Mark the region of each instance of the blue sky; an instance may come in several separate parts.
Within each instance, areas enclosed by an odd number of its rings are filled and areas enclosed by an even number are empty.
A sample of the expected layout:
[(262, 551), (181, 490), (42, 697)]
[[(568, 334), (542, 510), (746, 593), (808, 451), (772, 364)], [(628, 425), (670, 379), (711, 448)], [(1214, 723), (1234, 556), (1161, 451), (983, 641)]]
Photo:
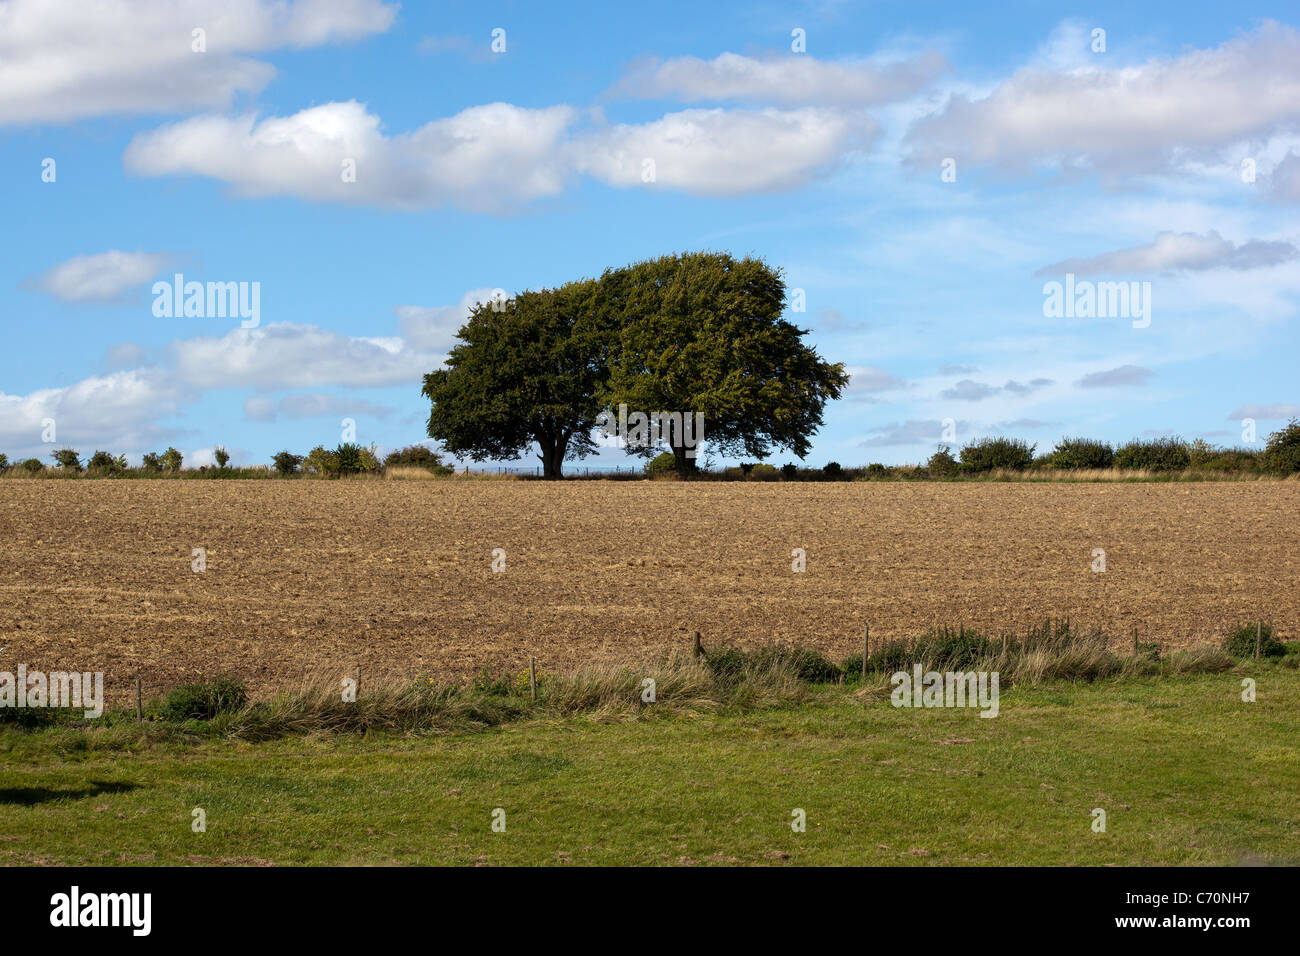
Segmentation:
[[(174, 444), (198, 465), (223, 443), (239, 463), (266, 462), (275, 451), (338, 443), (343, 418), (355, 419), (357, 440), (386, 449), (425, 439), (420, 375), (438, 365), (473, 299), (587, 276), (636, 259), (700, 247), (761, 256), (782, 269), (807, 306), (794, 318), (823, 355), (851, 368), (850, 392), (829, 406), (809, 464), (924, 461), (946, 434), (958, 445), (985, 433), (1017, 434), (1046, 447), (1067, 433), (1113, 439), (1170, 433), (1241, 445), (1244, 418), (1255, 418), (1260, 439), (1299, 412), (1295, 325), (1300, 284), (1300, 40), (1292, 4), (1006, 4), (989, 11), (961, 4), (399, 4), (354, 0), (86, 4), (0, 0), (0, 178), (7, 229), (0, 233), (0, 309), (7, 346), (0, 357), (0, 449), (14, 459), (69, 446), (138, 455)], [(258, 283), (258, 326), (229, 317), (157, 317), (151, 287), (179, 272), (189, 281)], [(1151, 283), (1149, 325), (1121, 316), (1046, 317), (1044, 284), (1077, 281)], [(607, 450), (595, 464), (628, 464), (622, 452)]]

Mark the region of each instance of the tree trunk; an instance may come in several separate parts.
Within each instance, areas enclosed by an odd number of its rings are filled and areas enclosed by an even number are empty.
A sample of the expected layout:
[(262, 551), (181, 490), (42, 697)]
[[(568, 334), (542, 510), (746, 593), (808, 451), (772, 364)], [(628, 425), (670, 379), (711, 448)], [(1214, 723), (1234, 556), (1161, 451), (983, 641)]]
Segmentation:
[(545, 441), (539, 438), (539, 444), (542, 454), (538, 456), (542, 460), (543, 478), (550, 480), (557, 480), (562, 478), (562, 468), (567, 443), (551, 441)]

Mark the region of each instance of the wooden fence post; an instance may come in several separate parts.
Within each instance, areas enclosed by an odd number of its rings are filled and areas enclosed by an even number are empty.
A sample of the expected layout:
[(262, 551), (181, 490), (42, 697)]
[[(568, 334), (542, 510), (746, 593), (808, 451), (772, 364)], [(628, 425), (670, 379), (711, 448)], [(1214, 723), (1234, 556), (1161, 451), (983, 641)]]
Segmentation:
[(359, 694), (361, 675), (361, 669), (359, 665), (357, 665), (355, 671), (355, 682), (354, 695), (359, 699)]
[(869, 625), (864, 625), (864, 650), (863, 654), (862, 673), (863, 680), (865, 681), (867, 673), (867, 663), (870, 653)]
[(695, 631), (693, 635), (693, 655), (697, 659), (703, 656), (703, 651), (701, 641), (701, 632)]
[(535, 658), (530, 658), (529, 670), (530, 690), (532, 702), (536, 702), (537, 696), (536, 670), (535, 667)]
[(1262, 635), (1262, 620), (1257, 621), (1257, 629), (1255, 653), (1255, 658), (1258, 662), (1261, 653)]
[(141, 678), (137, 675), (136, 684), (136, 713), (137, 721), (143, 720), (142, 707), (142, 691)]

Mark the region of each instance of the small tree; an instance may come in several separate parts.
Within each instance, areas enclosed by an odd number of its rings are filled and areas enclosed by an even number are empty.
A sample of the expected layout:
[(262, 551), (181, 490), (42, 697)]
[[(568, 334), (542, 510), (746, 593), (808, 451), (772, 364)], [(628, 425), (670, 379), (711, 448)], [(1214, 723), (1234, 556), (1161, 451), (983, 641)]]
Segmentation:
[(224, 469), (231, 458), (228, 451), (222, 446), (219, 445), (214, 448), (214, 457), (218, 469)]
[(152, 473), (159, 473), (164, 469), (159, 453), (149, 452), (142, 455), (142, 469), (147, 472)]
[(303, 471), (322, 476), (333, 476), (339, 472), (339, 462), (336, 453), (318, 445), (311, 450), (303, 461)]
[(0, 472), (7, 470), (9, 466), (9, 461), (6, 454), (0, 452)]
[(67, 471), (80, 472), (82, 467), (78, 452), (74, 449), (68, 448), (53, 451), (51, 456), (61, 469)]
[(111, 475), (120, 474), (126, 471), (127, 465), (124, 454), (116, 457), (106, 451), (96, 450), (87, 463), (87, 472), (103, 475)]
[(303, 463), (305, 457), (297, 455), (285, 450), (274, 455), (272, 460), (277, 473), (282, 476), (290, 476), (297, 472), (299, 468)]
[(36, 458), (28, 458), (22, 462), (20, 467), (30, 474), (35, 474), (41, 472), (44, 468), (43, 462)]
[(950, 446), (946, 445), (940, 445), (937, 451), (930, 458), (927, 464), (927, 470), (932, 477), (947, 478), (955, 476), (959, 472), (960, 467), (956, 459), (952, 456)]
[(183, 456), (181, 452), (174, 447), (169, 446), (165, 453), (161, 457), (161, 461), (164, 468), (168, 471), (174, 473), (179, 473), (183, 463)]
[(394, 467), (408, 467), (423, 468), (438, 474), (449, 474), (453, 471), (452, 467), (442, 464), (442, 455), (423, 445), (411, 445), (396, 451), (390, 452), (385, 458), (383, 464), (385, 468)]

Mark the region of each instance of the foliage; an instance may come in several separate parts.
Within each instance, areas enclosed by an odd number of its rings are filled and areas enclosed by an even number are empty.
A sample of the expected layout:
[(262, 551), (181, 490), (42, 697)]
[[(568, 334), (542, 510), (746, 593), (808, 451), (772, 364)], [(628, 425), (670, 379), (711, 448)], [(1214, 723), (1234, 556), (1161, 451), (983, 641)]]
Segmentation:
[(295, 474), (304, 461), (304, 457), (285, 450), (275, 454), (272, 458), (273, 465), (279, 475), (285, 477)]
[(676, 459), (670, 450), (660, 454), (646, 463), (643, 469), (646, 474), (652, 477), (672, 473), (676, 471)]
[(218, 469), (224, 469), (230, 460), (230, 456), (227, 450), (222, 445), (217, 445), (214, 449), (214, 458)]
[[(699, 252), (665, 256), (606, 271), (600, 281), (600, 301), (614, 319), (609, 341), (608, 377), (600, 382), (600, 402), (611, 409), (620, 405), (643, 412), (666, 411), (686, 416), (702, 413), (709, 444), (724, 456), (766, 458), (775, 448), (787, 448), (800, 458), (806, 457), (828, 400), (838, 398), (849, 379), (842, 364), (829, 364), (801, 340), (807, 332), (782, 318), (786, 288), (780, 271), (755, 258), (736, 259), (724, 253)], [(669, 433), (664, 440), (673, 449), (679, 473), (694, 471), (694, 460), (687, 457), (685, 437)]]
[(114, 456), (106, 451), (96, 450), (87, 463), (87, 472), (98, 475), (119, 475), (124, 473), (128, 466), (124, 455)]
[[(960, 467), (956, 459), (951, 454), (950, 446), (940, 445), (937, 450), (930, 458), (927, 463), (927, 469), (930, 475), (939, 478), (948, 478), (956, 476), (960, 472)], [(884, 466), (880, 465), (880, 471), (884, 472)]]
[(42, 462), (36, 458), (28, 458), (21, 463), (20, 467), (30, 474), (34, 474), (43, 470), (44, 466)]
[(1035, 446), (1018, 439), (998, 436), (989, 436), (977, 440), (963, 447), (960, 452), (960, 462), (962, 470), (969, 473), (984, 473), (995, 469), (1022, 470), (1032, 466)]
[(843, 472), (842, 466), (837, 461), (831, 461), (826, 464), (823, 469), (823, 473), (829, 477), (837, 478), (841, 476)]
[(378, 470), (380, 466), (373, 447), (368, 448), (352, 443), (341, 443), (333, 453), (337, 474), (344, 475), (366, 473)]
[(176, 447), (169, 446), (165, 452), (161, 455), (161, 462), (166, 471), (173, 473), (179, 473), (183, 464), (183, 455)]
[(1090, 439), (1065, 437), (1060, 440), (1048, 457), (1051, 466), (1062, 469), (1107, 469), (1113, 466), (1115, 453), (1109, 442)]
[(80, 472), (82, 467), (78, 452), (74, 449), (68, 448), (55, 450), (50, 456), (64, 471)]
[(1114, 465), (1119, 468), (1148, 470), (1155, 472), (1176, 471), (1188, 468), (1191, 463), (1191, 457), (1188, 444), (1178, 437), (1167, 436), (1159, 438), (1146, 440), (1135, 439), (1117, 448), (1114, 455)]
[(1280, 474), (1292, 474), (1300, 471), (1300, 420), (1292, 418), (1285, 427), (1269, 436), (1263, 456), (1264, 465), (1269, 471)]
[(607, 313), (599, 284), (589, 279), (553, 289), (523, 292), (507, 302), (478, 303), (457, 335), (459, 343), (451, 349), (444, 367), (425, 376), (422, 394), (432, 402), (426, 431), (450, 453), (476, 461), (512, 459), (522, 454), (532, 441), (538, 443), (545, 478), (561, 478), (563, 461), (586, 457), (597, 447), (591, 437), (602, 407), (596, 394), (605, 374), (605, 355), (608, 350)]
[(211, 720), (222, 714), (232, 713), (244, 707), (248, 699), (244, 684), (236, 678), (224, 675), (218, 675), (213, 678), (180, 686), (169, 692), (160, 705), (159, 714), (163, 719), (176, 721), (195, 720)]
[[(1257, 623), (1241, 624), (1231, 630), (1222, 645), (1225, 651), (1236, 658), (1254, 658), (1257, 638)], [(1276, 638), (1273, 626), (1268, 623), (1263, 623), (1259, 630), (1260, 650), (1260, 657), (1281, 657), (1286, 655), (1286, 646)]]
[(423, 468), (438, 474), (450, 474), (455, 470), (450, 466), (442, 464), (442, 455), (423, 445), (415, 444), (389, 453), (385, 458), (383, 464), (385, 468), (396, 467), (412, 467)]
[(148, 473), (158, 473), (163, 470), (163, 466), (161, 458), (159, 454), (154, 452), (149, 452), (142, 455), (142, 470)]
[(302, 463), (303, 471), (322, 476), (332, 476), (337, 474), (339, 470), (339, 464), (337, 456), (334, 452), (326, 449), (319, 444), (310, 451)]

